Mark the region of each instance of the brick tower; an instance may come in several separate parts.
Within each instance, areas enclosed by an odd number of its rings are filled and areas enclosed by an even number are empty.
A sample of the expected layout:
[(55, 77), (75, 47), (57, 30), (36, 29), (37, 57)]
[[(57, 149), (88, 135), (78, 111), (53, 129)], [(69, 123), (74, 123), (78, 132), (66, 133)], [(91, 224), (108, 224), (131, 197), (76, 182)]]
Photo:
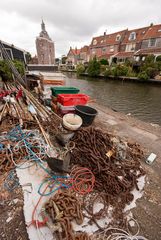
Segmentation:
[(46, 64), (51, 65), (55, 64), (55, 50), (54, 43), (49, 36), (47, 32), (45, 26), (45, 24), (42, 19), (41, 27), (41, 31), (39, 35), (40, 36), (36, 38), (36, 45), (38, 60), (38, 64)]

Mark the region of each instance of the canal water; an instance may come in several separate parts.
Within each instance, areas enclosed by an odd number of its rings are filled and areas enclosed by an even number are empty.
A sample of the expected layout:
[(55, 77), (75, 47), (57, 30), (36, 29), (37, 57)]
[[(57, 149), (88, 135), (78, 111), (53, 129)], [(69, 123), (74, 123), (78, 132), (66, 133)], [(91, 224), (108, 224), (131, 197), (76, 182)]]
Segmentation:
[(82, 77), (77, 78), (76, 74), (70, 73), (66, 73), (66, 85), (71, 86), (78, 87), (81, 91), (83, 93), (90, 95), (92, 99), (95, 99), (98, 104), (111, 108), (117, 111), (125, 113), (147, 122), (154, 123), (161, 125), (161, 85), (155, 85), (143, 83), (127, 82), (123, 82), (119, 80), (102, 79)]

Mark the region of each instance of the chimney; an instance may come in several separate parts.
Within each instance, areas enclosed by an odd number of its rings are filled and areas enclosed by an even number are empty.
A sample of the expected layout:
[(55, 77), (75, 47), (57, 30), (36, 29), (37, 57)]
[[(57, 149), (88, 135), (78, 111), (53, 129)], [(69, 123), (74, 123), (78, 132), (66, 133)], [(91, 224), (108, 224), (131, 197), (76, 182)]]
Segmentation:
[(104, 36), (106, 36), (106, 30), (104, 33)]

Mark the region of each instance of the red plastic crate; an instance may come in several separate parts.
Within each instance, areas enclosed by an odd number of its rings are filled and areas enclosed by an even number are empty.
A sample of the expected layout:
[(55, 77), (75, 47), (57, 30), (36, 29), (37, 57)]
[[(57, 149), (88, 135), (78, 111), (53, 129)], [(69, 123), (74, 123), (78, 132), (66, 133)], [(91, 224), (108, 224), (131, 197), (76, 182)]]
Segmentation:
[(71, 106), (82, 105), (86, 105), (89, 99), (89, 96), (84, 94), (59, 94), (58, 97), (58, 102), (62, 104), (64, 106)]

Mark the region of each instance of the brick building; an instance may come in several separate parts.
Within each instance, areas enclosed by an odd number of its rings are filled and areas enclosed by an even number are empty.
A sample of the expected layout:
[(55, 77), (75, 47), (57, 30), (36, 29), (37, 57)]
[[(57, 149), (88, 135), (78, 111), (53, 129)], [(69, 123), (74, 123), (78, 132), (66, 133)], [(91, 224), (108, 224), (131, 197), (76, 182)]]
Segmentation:
[(76, 49), (72, 49), (72, 48), (71, 46), (67, 55), (66, 64), (66, 65), (70, 67), (75, 66), (79, 63), (80, 57), (80, 49), (74, 48)]
[(85, 46), (81, 48), (80, 51), (80, 57), (79, 62), (85, 64), (83, 63), (89, 62), (90, 58), (90, 50), (89, 46)]
[(41, 27), (41, 31), (39, 35), (40, 36), (36, 38), (36, 45), (38, 61), (38, 64), (42, 64), (51, 65), (55, 64), (55, 48), (54, 43), (49, 36), (46, 30), (45, 25), (42, 19)]
[(104, 35), (98, 37), (94, 37), (90, 45), (90, 58), (93, 58), (95, 56), (99, 59), (104, 58), (108, 60), (110, 62), (114, 60), (116, 62), (123, 62), (127, 59), (133, 59), (138, 60), (142, 59), (149, 54), (153, 54), (156, 56), (161, 55), (161, 24), (157, 25), (155, 25), (151, 24), (151, 25), (143, 28), (128, 30), (128, 29), (120, 31), (115, 33), (109, 34), (104, 33)]
[(135, 52), (135, 56), (140, 58), (141, 59), (148, 55), (149, 54), (154, 54), (157, 58), (157, 56), (161, 55), (161, 24), (159, 25), (150, 26), (145, 33), (143, 37), (141, 42), (141, 46), (139, 50)]
[(92, 58), (95, 56), (99, 59), (103, 58), (108, 60), (110, 61), (114, 55), (118, 53), (120, 51), (121, 43), (125, 37), (127, 30), (123, 30), (118, 32), (110, 34), (106, 34), (106, 31), (103, 36), (95, 37), (92, 40), (90, 47), (90, 58)]
[(106, 34), (106, 31), (102, 36), (94, 37), (93, 38), (89, 46), (85, 46), (80, 49), (75, 48), (75, 49), (70, 48), (70, 49), (67, 55), (67, 59), (66, 64), (68, 65), (75, 66), (79, 63), (83, 63), (87, 62), (95, 56), (99, 59), (108, 59), (109, 63), (114, 62), (124, 62), (126, 59), (139, 61), (144, 59), (148, 54), (152, 54), (156, 56), (161, 55), (161, 24), (155, 25), (152, 24), (148, 26), (141, 28), (129, 30), (125, 29), (121, 31), (110, 34)]

